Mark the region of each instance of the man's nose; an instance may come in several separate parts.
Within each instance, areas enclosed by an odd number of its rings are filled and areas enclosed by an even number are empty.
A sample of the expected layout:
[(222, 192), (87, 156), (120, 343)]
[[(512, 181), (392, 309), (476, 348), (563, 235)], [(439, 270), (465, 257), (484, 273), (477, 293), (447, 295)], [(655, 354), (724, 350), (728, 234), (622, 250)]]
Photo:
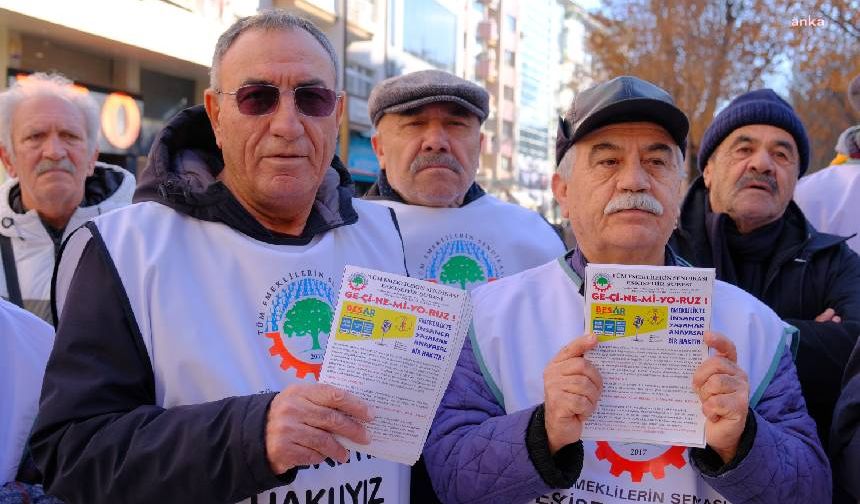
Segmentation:
[(57, 134), (49, 134), (43, 144), (42, 153), (43, 157), (52, 160), (59, 160), (65, 158), (67, 155), (67, 150), (64, 143)]
[(650, 177), (638, 158), (626, 160), (620, 170), (618, 177), (618, 188), (621, 190), (635, 192), (650, 190)]
[(774, 161), (770, 153), (765, 148), (759, 148), (751, 155), (748, 161), (748, 166), (752, 169), (760, 173), (771, 173), (774, 169)]
[(434, 152), (439, 151), (446, 152), (450, 150), (449, 137), (447, 132), (443, 125), (435, 123), (430, 123), (425, 130), (423, 134), (422, 150), (428, 152)]
[(289, 140), (294, 139), (300, 136), (304, 133), (304, 127), (301, 120), (300, 114), (296, 106), (293, 94), (289, 92), (282, 92), (276, 109), (272, 114), (270, 126), (270, 130), (274, 135), (282, 137)]

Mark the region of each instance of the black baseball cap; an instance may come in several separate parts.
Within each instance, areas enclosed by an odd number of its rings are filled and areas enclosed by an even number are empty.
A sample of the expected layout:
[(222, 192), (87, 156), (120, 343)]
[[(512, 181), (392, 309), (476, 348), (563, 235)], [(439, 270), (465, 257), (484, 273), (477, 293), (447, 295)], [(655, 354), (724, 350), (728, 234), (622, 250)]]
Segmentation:
[(565, 154), (573, 144), (591, 132), (607, 125), (626, 122), (653, 122), (663, 127), (673, 138), (684, 155), (686, 148), (686, 140), (689, 129), (689, 122), (686, 115), (676, 106), (671, 96), (663, 89), (651, 83), (633, 76), (620, 76), (592, 87), (576, 95), (567, 119), (560, 117), (556, 142), (556, 164), (558, 165)]

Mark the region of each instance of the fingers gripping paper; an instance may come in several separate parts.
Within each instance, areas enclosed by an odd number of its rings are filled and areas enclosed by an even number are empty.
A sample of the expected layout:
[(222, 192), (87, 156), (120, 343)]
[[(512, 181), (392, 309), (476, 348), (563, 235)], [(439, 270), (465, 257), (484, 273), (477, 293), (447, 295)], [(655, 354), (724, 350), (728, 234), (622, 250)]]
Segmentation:
[(600, 344), (586, 356), (600, 371), (604, 387), (596, 409), (585, 425), (582, 439), (704, 447), (704, 418), (700, 401), (692, 385), (692, 375), (708, 354), (703, 335), (710, 327), (714, 270), (682, 267), (653, 267), (591, 264), (586, 267), (585, 287), (587, 331), (596, 335)]
[(345, 270), (329, 340), (324, 357), (320, 381), (347, 390), (367, 402), (376, 417), (366, 426), (372, 437), (370, 445), (359, 445), (342, 438), (338, 439), (345, 447), (385, 459), (411, 465), (418, 460), (435, 414), (459, 356), (471, 318), (471, 305), (466, 291), (416, 279), (347, 265)]

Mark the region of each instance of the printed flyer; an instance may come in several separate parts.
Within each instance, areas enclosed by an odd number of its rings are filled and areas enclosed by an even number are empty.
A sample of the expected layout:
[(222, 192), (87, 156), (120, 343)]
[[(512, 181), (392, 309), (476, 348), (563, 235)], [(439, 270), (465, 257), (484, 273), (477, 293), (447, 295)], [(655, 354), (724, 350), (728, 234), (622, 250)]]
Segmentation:
[(679, 267), (657, 267), (589, 264), (586, 268), (585, 291), (585, 317), (588, 329), (598, 337), (599, 345), (585, 356), (598, 368), (603, 380), (604, 388), (596, 409), (584, 427), (582, 439), (680, 446), (704, 447), (704, 417), (699, 399), (692, 386), (693, 373), (709, 354), (703, 335), (710, 327), (714, 269)]
[(358, 445), (342, 438), (338, 440), (347, 448), (408, 465), (414, 464), (422, 451), (431, 423), (454, 369), (471, 320), (471, 303), (467, 291), (412, 278), (348, 265), (345, 270), (332, 327), (323, 362), (320, 381), (346, 390), (360, 397), (369, 404), (376, 417), (367, 426), (373, 441), (368, 445)]

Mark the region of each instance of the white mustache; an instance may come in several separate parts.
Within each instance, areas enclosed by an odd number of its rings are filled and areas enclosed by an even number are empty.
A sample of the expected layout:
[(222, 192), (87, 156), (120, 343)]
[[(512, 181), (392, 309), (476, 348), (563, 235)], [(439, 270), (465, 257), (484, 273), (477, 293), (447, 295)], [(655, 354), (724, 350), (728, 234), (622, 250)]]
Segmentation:
[(646, 211), (659, 216), (663, 214), (664, 210), (662, 204), (655, 198), (649, 194), (645, 193), (634, 193), (628, 192), (617, 196), (608, 202), (604, 210), (604, 214), (608, 215), (625, 210), (634, 209)]
[(410, 172), (415, 173), (429, 166), (444, 166), (455, 172), (460, 173), (464, 171), (464, 168), (452, 154), (441, 152), (436, 152), (432, 153), (422, 153), (416, 156), (410, 166)]
[(57, 161), (46, 159), (39, 161), (35, 168), (35, 173), (38, 175), (42, 174), (48, 171), (60, 169), (68, 172), (74, 174), (76, 170), (75, 166), (68, 158), (64, 158)]

